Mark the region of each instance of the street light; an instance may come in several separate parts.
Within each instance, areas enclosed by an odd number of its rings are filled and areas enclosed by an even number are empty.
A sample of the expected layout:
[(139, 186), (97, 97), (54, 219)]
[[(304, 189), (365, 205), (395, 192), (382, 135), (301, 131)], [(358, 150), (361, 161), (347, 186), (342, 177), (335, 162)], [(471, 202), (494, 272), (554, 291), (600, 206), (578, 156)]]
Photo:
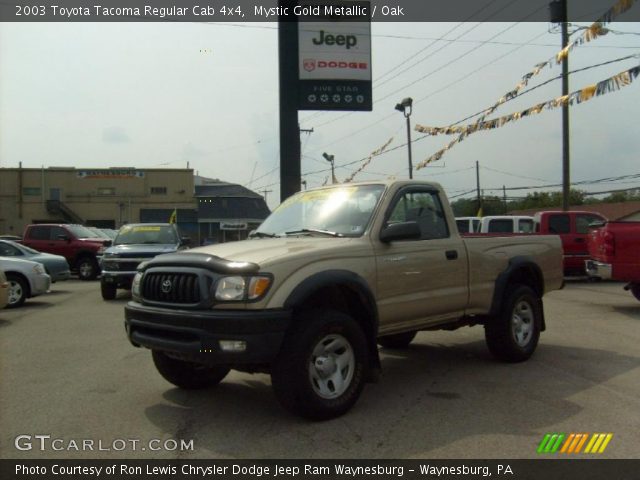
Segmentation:
[(336, 184), (336, 179), (334, 169), (334, 155), (330, 155), (325, 152), (321, 155), (331, 164), (332, 180), (332, 184)]
[(413, 171), (412, 162), (412, 154), (411, 137), (410, 116), (412, 112), (412, 97), (408, 97), (403, 99), (400, 103), (396, 104), (395, 109), (403, 113), (406, 119), (407, 129), (407, 140), (408, 152), (409, 174), (409, 178), (412, 179), (413, 178), (412, 169)]

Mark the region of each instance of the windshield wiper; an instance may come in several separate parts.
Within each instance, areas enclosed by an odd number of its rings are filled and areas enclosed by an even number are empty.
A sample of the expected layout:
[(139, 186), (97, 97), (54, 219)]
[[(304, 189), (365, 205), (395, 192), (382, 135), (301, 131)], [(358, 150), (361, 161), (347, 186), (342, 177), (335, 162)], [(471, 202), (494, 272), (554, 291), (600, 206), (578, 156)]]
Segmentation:
[(280, 236), (278, 235), (273, 233), (256, 231), (252, 233), (249, 237), (252, 238), (256, 237), (259, 238), (276, 238)]
[(343, 237), (344, 235), (340, 233), (335, 232), (326, 230), (310, 228), (301, 228), (301, 229), (290, 231), (285, 232), (285, 235), (290, 235), (303, 233), (307, 233), (312, 234), (314, 233), (326, 235), (334, 237)]

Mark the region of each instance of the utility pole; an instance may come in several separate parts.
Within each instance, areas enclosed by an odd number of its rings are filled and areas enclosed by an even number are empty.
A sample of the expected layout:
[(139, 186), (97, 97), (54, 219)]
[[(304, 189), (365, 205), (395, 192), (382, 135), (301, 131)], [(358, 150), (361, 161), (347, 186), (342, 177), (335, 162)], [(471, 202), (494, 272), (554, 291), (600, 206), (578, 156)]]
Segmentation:
[(271, 190), (264, 189), (263, 191), (262, 189), (263, 196), (266, 204), (267, 200), (267, 196), (269, 192), (270, 193), (273, 191)]
[(504, 184), (503, 186), (503, 197), (504, 209), (504, 213), (506, 214), (508, 209), (507, 205), (507, 201), (506, 188)]
[(476, 161), (476, 169), (477, 191), (477, 203), (478, 205), (477, 214), (479, 217), (482, 209), (482, 203), (480, 185), (479, 165), (479, 161)]
[[(280, 15), (278, 23), (279, 90), (279, 129), (280, 151), (280, 202), (299, 191), (301, 187), (301, 165), (300, 138), (298, 118), (298, 35), (297, 22)], [(278, 6), (282, 12), (286, 6), (289, 11), (298, 3), (293, 0), (278, 0)]]
[[(562, 187), (563, 191), (562, 200), (562, 207), (564, 211), (569, 211), (570, 195), (570, 129), (569, 106), (568, 102), (562, 106), (562, 136), (563, 140), (562, 145)], [(569, 44), (567, 2), (569, 0), (555, 0), (550, 3), (551, 22), (561, 24), (561, 33), (562, 49), (566, 48)], [(569, 94), (569, 56), (567, 51), (562, 60), (562, 95), (565, 96)]]

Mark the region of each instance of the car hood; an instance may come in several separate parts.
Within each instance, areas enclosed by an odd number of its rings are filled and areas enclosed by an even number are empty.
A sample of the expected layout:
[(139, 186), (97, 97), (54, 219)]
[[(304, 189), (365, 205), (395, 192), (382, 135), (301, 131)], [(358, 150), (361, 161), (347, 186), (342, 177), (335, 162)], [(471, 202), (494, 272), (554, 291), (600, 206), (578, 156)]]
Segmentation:
[(252, 263), (265, 266), (283, 259), (292, 259), (300, 257), (311, 258), (317, 258), (331, 256), (333, 252), (338, 253), (342, 256), (347, 255), (350, 250), (349, 245), (354, 244), (356, 240), (362, 240), (354, 238), (323, 238), (306, 236), (292, 236), (269, 239), (253, 239), (194, 248), (184, 252), (185, 256), (192, 253), (201, 254), (207, 254), (231, 261)]
[(25, 257), (29, 260), (38, 262), (43, 261), (53, 262), (54, 261), (64, 262), (66, 264), (67, 262), (66, 258), (62, 256), (43, 252), (38, 253), (30, 254), (25, 254)]
[(105, 250), (105, 256), (116, 256), (121, 258), (136, 257), (153, 257), (161, 254), (174, 252), (178, 249), (178, 245), (174, 244), (123, 244), (112, 246)]

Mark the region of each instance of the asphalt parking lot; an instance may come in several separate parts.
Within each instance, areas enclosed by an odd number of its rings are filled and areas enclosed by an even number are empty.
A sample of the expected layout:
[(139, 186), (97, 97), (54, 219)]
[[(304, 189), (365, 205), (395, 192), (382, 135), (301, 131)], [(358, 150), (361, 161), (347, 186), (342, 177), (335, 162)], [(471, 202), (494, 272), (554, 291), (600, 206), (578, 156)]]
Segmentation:
[[(112, 303), (101, 300), (98, 282), (71, 281), (56, 283), (49, 294), (28, 300), (22, 308), (0, 312), (0, 458), (10, 458), (418, 458), (534, 458), (542, 437), (548, 432), (614, 433), (613, 439), (600, 458), (640, 458), (640, 303), (618, 283), (569, 282), (564, 290), (545, 296), (547, 329), (533, 358), (524, 364), (508, 365), (495, 362), (485, 348), (482, 327), (466, 328), (451, 332), (422, 332), (407, 351), (388, 351), (383, 354), (383, 374), (378, 384), (368, 385), (356, 407), (343, 418), (316, 424), (292, 416), (280, 407), (271, 391), (269, 376), (232, 373), (215, 389), (185, 393), (166, 382), (155, 371), (148, 351), (131, 347), (124, 334), (123, 309), (128, 297), (124, 291)], [(44, 449), (34, 439), (31, 450), (18, 450), (13, 443), (18, 435), (50, 435), (62, 450)], [(193, 450), (172, 449), (151, 451), (143, 446), (153, 439), (193, 439)], [(69, 441), (95, 440), (94, 451), (76, 451)], [(117, 439), (138, 439), (135, 451), (130, 441), (122, 452)]]

